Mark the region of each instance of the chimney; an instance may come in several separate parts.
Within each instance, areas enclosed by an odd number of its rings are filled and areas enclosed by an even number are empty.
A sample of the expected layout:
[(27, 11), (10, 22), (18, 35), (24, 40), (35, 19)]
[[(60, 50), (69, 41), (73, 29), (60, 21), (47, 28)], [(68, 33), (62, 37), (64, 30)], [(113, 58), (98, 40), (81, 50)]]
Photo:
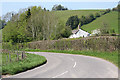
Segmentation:
[(80, 29), (80, 25), (78, 25), (78, 31)]

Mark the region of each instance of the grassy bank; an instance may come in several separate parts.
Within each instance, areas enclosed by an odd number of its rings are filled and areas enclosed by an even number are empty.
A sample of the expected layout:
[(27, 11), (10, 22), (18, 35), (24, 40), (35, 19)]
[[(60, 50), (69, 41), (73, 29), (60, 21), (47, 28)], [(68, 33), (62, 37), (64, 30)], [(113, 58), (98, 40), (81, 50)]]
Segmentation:
[(54, 11), (54, 12), (60, 21), (62, 21), (65, 25), (66, 23), (66, 22), (70, 16), (75, 16), (76, 15), (80, 18), (82, 17), (80, 16), (84, 16), (82, 15), (87, 16), (91, 14), (100, 13), (100, 14), (103, 13), (99, 11), (105, 11), (103, 10), (66, 10), (64, 11)]
[(86, 25), (82, 26), (82, 29), (91, 33), (92, 30), (98, 29), (102, 27), (103, 27), (103, 23), (106, 23), (109, 27), (110, 29), (114, 29), (116, 34), (117, 32), (118, 34), (118, 12), (113, 11), (109, 13), (100, 17), (101, 18), (98, 18), (92, 22)]
[(30, 51), (39, 52), (51, 52), (60, 53), (73, 54), (81, 55), (92, 56), (100, 58), (107, 60), (111, 62), (117, 66), (118, 66), (118, 52), (117, 51), (111, 52), (105, 52), (91, 51), (75, 51), (61, 50), (46, 50), (32, 49), (26, 49), (26, 51)]
[(39, 66), (45, 63), (46, 62), (46, 58), (45, 57), (33, 54), (30, 54), (26, 53), (26, 58), (22, 60), (16, 61), (16, 55), (15, 54), (11, 54), (12, 61), (11, 62), (7, 62), (6, 60), (6, 56), (9, 54), (3, 53), (2, 54), (2, 64), (3, 62), (2, 67), (2, 73), (3, 75), (10, 74), (11, 75), (19, 73), (25, 71), (29, 69), (31, 69), (35, 67)]

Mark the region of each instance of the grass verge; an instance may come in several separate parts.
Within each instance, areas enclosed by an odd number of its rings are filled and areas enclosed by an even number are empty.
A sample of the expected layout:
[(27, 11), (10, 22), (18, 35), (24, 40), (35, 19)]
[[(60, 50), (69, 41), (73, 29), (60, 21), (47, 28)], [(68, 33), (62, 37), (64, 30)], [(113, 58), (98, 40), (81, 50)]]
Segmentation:
[(116, 65), (117, 67), (118, 65), (118, 52), (117, 51), (111, 52), (105, 52), (91, 51), (76, 51), (62, 50), (46, 50), (32, 49), (26, 49), (26, 51), (30, 51), (43, 52), (50, 52), (61, 53), (72, 54), (83, 55), (96, 57), (104, 59)]
[[(5, 61), (6, 57), (5, 59), (6, 54), (2, 53), (2, 63), (3, 61), (2, 70), (2, 75), (7, 75), (5, 74), (13, 75), (27, 70), (32, 69), (45, 63), (46, 63), (47, 60), (46, 59), (44, 56), (34, 55), (36, 54), (30, 54), (26, 53), (26, 57), (27, 56), (25, 59), (17, 61), (7, 62), (7, 64), (5, 64)], [(11, 57), (14, 58), (15, 58), (15, 54), (12, 54)]]

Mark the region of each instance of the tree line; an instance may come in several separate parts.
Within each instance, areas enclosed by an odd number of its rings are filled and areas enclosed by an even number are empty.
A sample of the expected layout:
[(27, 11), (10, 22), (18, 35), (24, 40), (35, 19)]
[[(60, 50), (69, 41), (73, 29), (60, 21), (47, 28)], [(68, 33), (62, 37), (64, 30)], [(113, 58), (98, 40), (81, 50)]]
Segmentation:
[(117, 7), (113, 8), (112, 11), (120, 11), (120, 4), (118, 4)]
[(4, 42), (10, 42), (8, 41), (15, 42), (27, 42), (35, 40), (35, 41), (38, 40), (53, 40), (62, 38), (66, 38), (70, 36), (71, 34), (71, 29), (69, 27), (65, 26), (64, 26), (63, 22), (58, 20), (58, 19), (52, 11), (47, 10), (43, 9), (39, 6), (40, 7), (34, 6), (32, 7), (31, 7), (27, 9), (22, 10), (22, 11), (15, 14), (14, 13), (10, 14), (11, 18), (6, 22), (6, 26), (4, 27), (2, 31), (3, 31), (2, 38)]
[(63, 6), (59, 4), (58, 6), (57, 4), (53, 6), (52, 10), (55, 11), (64, 10), (68, 10), (68, 8), (66, 8)]
[(79, 19), (77, 15), (73, 16), (70, 16), (67, 21), (66, 24), (66, 26), (70, 26), (72, 30), (78, 27), (78, 25), (82, 26), (91, 22), (97, 18), (110, 12), (112, 10), (109, 9), (104, 10), (106, 11), (100, 11), (100, 13), (91, 14), (87, 16), (81, 16)]
[(0, 16), (0, 29), (3, 29), (6, 24), (5, 20), (2, 20)]

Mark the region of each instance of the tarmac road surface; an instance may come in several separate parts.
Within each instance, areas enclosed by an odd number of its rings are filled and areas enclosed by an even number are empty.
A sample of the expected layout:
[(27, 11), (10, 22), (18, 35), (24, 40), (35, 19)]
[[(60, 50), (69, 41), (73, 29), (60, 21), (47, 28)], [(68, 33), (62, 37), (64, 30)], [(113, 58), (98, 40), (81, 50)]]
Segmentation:
[(28, 71), (17, 74), (10, 77), (8, 78), (118, 78), (118, 68), (116, 66), (109, 62), (105, 60), (99, 58), (86, 56), (80, 55), (67, 54), (59, 53), (40, 52), (28, 52), (31, 53), (41, 55), (46, 57), (47, 61), (47, 63), (41, 66), (31, 70), (28, 70)]

